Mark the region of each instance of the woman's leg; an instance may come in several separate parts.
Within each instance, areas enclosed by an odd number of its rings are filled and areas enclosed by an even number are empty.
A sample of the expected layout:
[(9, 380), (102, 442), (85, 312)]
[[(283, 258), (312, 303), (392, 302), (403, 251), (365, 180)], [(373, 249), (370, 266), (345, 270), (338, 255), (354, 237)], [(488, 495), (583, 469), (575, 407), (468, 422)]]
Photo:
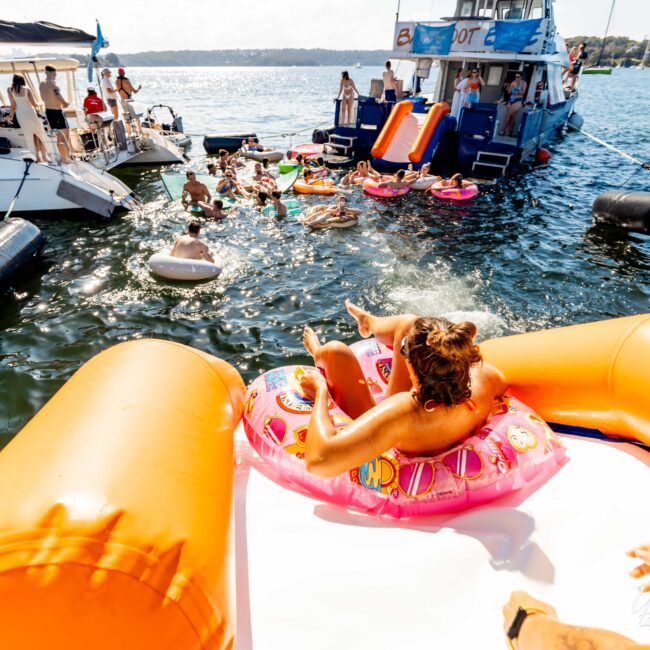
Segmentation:
[(312, 329), (306, 326), (304, 330), (303, 339), (304, 346), (313, 358), (316, 365), (325, 375), (330, 393), (337, 404), (346, 414), (355, 419), (373, 407), (375, 403), (360, 366), (352, 350), (341, 342), (334, 341), (321, 345), (317, 335)]
[(391, 373), (387, 390), (387, 395), (410, 390), (413, 386), (404, 358), (401, 353), (401, 340), (410, 333), (417, 316), (410, 314), (391, 316), (375, 316), (346, 300), (345, 305), (348, 311), (357, 321), (360, 335), (365, 338), (373, 334), (378, 341), (393, 349)]

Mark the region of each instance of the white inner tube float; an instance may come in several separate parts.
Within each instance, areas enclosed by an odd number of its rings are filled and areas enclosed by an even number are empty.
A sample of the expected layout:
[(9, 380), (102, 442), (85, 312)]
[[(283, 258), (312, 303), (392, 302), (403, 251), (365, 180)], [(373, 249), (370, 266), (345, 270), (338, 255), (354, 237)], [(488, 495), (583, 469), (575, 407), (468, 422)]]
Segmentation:
[(419, 177), (409, 185), (412, 190), (424, 191), (428, 189), (435, 183), (442, 179), (438, 176), (428, 175), (427, 176)]
[(219, 257), (215, 256), (215, 262), (213, 263), (206, 260), (200, 260), (175, 257), (167, 253), (155, 253), (149, 259), (147, 263), (152, 273), (156, 275), (167, 279), (189, 281), (198, 281), (216, 278), (221, 272), (223, 268), (223, 262)]
[(284, 153), (278, 149), (274, 149), (262, 151), (255, 150), (244, 148), (242, 151), (242, 155), (246, 158), (261, 162), (266, 158), (271, 162), (277, 162), (283, 159)]
[(308, 226), (313, 229), (344, 228), (348, 228), (358, 224), (358, 214), (347, 214), (342, 216), (337, 214), (327, 213), (328, 206), (324, 205), (317, 205), (309, 209), (304, 223)]

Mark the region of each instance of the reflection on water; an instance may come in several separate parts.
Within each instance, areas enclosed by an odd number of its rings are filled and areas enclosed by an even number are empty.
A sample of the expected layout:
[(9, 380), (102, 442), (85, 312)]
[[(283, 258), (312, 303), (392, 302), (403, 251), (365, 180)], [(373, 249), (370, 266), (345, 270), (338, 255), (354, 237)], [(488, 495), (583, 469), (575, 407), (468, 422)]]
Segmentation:
[[(121, 169), (118, 175), (147, 201), (142, 209), (111, 221), (36, 221), (48, 236), (44, 258), (28, 271), (21, 285), (0, 300), (0, 445), (6, 442), (86, 359), (112, 344), (138, 337), (157, 337), (189, 344), (231, 361), (248, 381), (260, 371), (277, 365), (308, 361), (299, 341), (305, 321), (327, 336), (351, 342), (357, 334), (341, 303), (346, 296), (381, 312), (435, 313), (476, 321), (482, 339), (508, 333), (649, 311), (650, 247), (647, 237), (604, 226), (592, 227), (590, 205), (597, 194), (622, 182), (635, 168), (572, 133), (554, 143), (551, 163), (484, 189), (479, 197), (469, 205), (446, 204), (415, 193), (390, 201), (366, 197), (356, 188), (348, 200), (365, 213), (358, 228), (310, 233), (294, 220), (279, 222), (247, 204), (238, 207), (233, 217), (222, 223), (205, 222), (203, 236), (226, 262), (220, 279), (194, 286), (153, 279), (144, 265), (148, 256), (170, 244), (187, 223), (187, 213), (166, 198), (157, 169)], [(330, 120), (338, 69), (194, 69), (130, 70), (130, 74), (145, 86), (140, 98), (147, 103), (171, 103), (183, 116), (187, 130), (193, 133), (253, 128), (261, 133), (280, 133)], [(650, 128), (650, 90), (639, 86), (634, 114), (621, 114), (615, 105), (600, 100), (624, 89), (635, 71), (617, 71), (609, 78), (585, 77), (579, 105), (588, 129), (641, 157), (647, 157)], [(353, 73), (361, 89), (380, 71), (365, 68)], [(203, 168), (201, 139), (196, 137), (191, 152), (195, 169)], [(629, 189), (648, 189), (648, 174), (634, 176)], [(287, 147), (290, 140), (275, 136), (266, 141)], [(305, 206), (322, 202), (316, 197), (300, 197)]]

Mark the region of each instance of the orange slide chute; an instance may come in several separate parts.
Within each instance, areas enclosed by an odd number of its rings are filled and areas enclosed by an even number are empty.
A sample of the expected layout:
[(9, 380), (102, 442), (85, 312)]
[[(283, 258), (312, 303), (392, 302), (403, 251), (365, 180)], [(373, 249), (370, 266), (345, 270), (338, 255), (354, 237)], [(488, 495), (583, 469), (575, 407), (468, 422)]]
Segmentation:
[(650, 314), (639, 315), (536, 332), (490, 340), (480, 344), (484, 359), (502, 370), (515, 395), (531, 406), (546, 420), (559, 423), (597, 429), (609, 435), (636, 440), (650, 446)]
[(0, 455), (0, 648), (42, 648), (68, 650), (140, 650), (154, 647), (159, 650), (227, 650), (234, 644), (234, 564), (232, 538), (233, 432), (241, 416), (244, 385), (237, 371), (224, 362), (180, 344), (143, 339), (109, 348), (85, 364), (21, 431)]
[(418, 163), (421, 161), (433, 135), (442, 118), (450, 112), (450, 106), (445, 102), (438, 102), (429, 111), (421, 129), (409, 152), (408, 157), (412, 163)]
[(395, 134), (399, 128), (401, 123), (406, 116), (411, 113), (413, 107), (413, 103), (405, 100), (395, 104), (388, 119), (373, 146), (371, 150), (372, 156), (376, 158), (382, 158), (389, 146)]

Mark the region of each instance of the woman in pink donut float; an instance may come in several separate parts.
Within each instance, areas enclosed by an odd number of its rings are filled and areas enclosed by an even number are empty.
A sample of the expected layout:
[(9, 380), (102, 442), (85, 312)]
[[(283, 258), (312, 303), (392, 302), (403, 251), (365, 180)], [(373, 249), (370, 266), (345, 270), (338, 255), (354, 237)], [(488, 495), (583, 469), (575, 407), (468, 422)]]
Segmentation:
[[(452, 323), (446, 319), (405, 315), (381, 317), (374, 316), (346, 300), (346, 309), (356, 319), (361, 337), (374, 335), (378, 341), (392, 349), (392, 368), (384, 401), (376, 403), (357, 358), (349, 347), (335, 340), (322, 345), (313, 329), (304, 327), (304, 344), (320, 372), (307, 372), (299, 380), (305, 396), (314, 401), (306, 438), (305, 461), (308, 471), (320, 477), (334, 477), (392, 448), (408, 454), (433, 456), (463, 441), (479, 428), (489, 415), (495, 399), (503, 395), (506, 389), (505, 380), (499, 370), (482, 361), (478, 346), (474, 342), (476, 327), (472, 322)], [(329, 404), (328, 391), (341, 409), (354, 420), (342, 430), (334, 425), (328, 413)]]

